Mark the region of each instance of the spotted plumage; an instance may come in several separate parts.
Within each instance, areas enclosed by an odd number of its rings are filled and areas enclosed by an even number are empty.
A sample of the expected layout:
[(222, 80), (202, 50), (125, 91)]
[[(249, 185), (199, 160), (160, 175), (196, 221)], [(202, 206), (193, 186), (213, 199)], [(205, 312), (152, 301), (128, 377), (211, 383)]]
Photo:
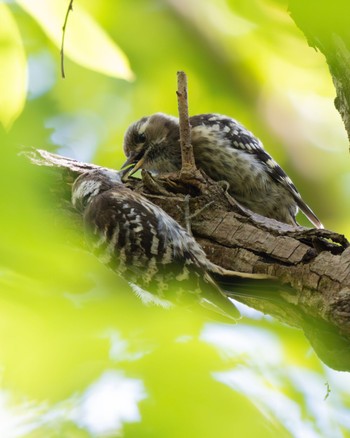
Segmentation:
[[(319, 228), (323, 228), (322, 224), (310, 208), (302, 199), (296, 187), (283, 170), (264, 149), (262, 143), (249, 131), (237, 121), (229, 117), (217, 114), (205, 114), (190, 117), (191, 131), (191, 140), (193, 147), (196, 165), (215, 181), (227, 181), (229, 185), (229, 193), (242, 205), (257, 213), (270, 218), (293, 225), (297, 224), (295, 217), (299, 207), (313, 225)], [(126, 133), (124, 141), (124, 151), (128, 159), (123, 166), (134, 166), (130, 174), (141, 167), (155, 173), (166, 173), (176, 171), (181, 168), (181, 153), (179, 141), (179, 124), (177, 118), (160, 113), (144, 117), (130, 126)]]
[(92, 249), (102, 262), (133, 284), (135, 291), (146, 291), (161, 299), (177, 303), (186, 303), (190, 305), (198, 303), (230, 318), (236, 318), (239, 314), (233, 303), (224, 295), (208, 273), (208, 270), (218, 271), (216, 267), (208, 260), (204, 252), (189, 233), (161, 209), (139, 194), (125, 187), (116, 172), (99, 170), (86, 173), (77, 178), (72, 189), (72, 204), (83, 215), (84, 223)]

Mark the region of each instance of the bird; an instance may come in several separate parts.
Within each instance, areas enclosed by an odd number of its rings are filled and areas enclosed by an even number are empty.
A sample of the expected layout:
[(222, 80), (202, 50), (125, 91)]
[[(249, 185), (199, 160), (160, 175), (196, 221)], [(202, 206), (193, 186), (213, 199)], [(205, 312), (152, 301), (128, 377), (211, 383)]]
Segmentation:
[[(310, 207), (305, 203), (296, 187), (284, 171), (264, 148), (262, 142), (236, 120), (224, 115), (211, 113), (192, 116), (189, 118), (191, 129), (191, 140), (196, 166), (214, 181), (225, 181), (228, 185), (228, 192), (239, 204), (260, 215), (294, 226), (298, 225), (296, 215), (299, 208), (316, 228), (323, 228), (322, 224)], [(125, 170), (124, 178), (126, 179), (142, 167), (153, 174), (165, 174), (179, 171), (181, 167), (181, 155), (179, 125), (178, 118), (162, 113), (156, 113), (149, 116), (143, 117), (129, 126), (124, 137), (123, 149), (127, 159), (121, 168)]]
[(155, 302), (182, 304), (191, 308), (199, 305), (211, 313), (222, 317), (228, 321), (236, 321), (240, 314), (233, 302), (225, 295), (209, 273), (211, 271), (220, 273), (221, 269), (209, 261), (201, 247), (192, 236), (164, 211), (140, 194), (126, 187), (122, 182), (120, 174), (115, 171), (98, 169), (81, 174), (73, 183), (71, 201), (73, 206), (82, 216), (87, 239), (92, 250), (101, 261), (131, 284), (134, 291), (142, 297), (143, 291), (148, 300), (150, 294), (155, 298)]

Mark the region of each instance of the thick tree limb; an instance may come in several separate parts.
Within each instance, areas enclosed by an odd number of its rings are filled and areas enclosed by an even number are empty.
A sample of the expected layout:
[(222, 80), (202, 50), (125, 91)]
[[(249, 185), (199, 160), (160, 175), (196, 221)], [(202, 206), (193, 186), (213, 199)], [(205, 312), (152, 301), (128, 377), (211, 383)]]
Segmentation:
[[(185, 194), (191, 193), (190, 204), (191, 213), (203, 210), (192, 222), (192, 232), (213, 262), (225, 268), (242, 272), (265, 273), (279, 278), (280, 284), (256, 282), (247, 282), (240, 280), (234, 283), (220, 280), (222, 286), (231, 291), (236, 298), (257, 309), (270, 314), (289, 324), (303, 329), (320, 356), (331, 366), (340, 369), (350, 369), (350, 248), (344, 236), (327, 230), (308, 229), (301, 227), (296, 228), (258, 215), (241, 208), (218, 184), (214, 184), (204, 177), (199, 181), (196, 177), (183, 183), (176, 175), (156, 180), (144, 171), (143, 181), (131, 179), (128, 185), (142, 193), (165, 210), (180, 223), (184, 224), (184, 215), (179, 206), (185, 206)], [(80, 173), (98, 168), (98, 166), (80, 162), (43, 151), (34, 149), (23, 153), (34, 165), (50, 168), (61, 183), (52, 185), (56, 198), (70, 200), (70, 184)], [(342, 349), (342, 356), (338, 354), (337, 349)], [(204, 208), (210, 203), (210, 208)]]

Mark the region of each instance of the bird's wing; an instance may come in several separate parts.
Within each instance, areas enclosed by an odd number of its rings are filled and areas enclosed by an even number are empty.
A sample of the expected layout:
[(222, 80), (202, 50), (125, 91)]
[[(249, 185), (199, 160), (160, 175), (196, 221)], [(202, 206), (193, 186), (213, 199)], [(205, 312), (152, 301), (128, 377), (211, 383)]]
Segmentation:
[(266, 172), (276, 181), (282, 184), (285, 188), (293, 197), (297, 205), (314, 226), (318, 228), (323, 228), (322, 224), (310, 207), (303, 201), (299, 192), (293, 182), (278, 164), (264, 148), (262, 142), (257, 138), (253, 134), (237, 121), (228, 117), (215, 114), (208, 114), (191, 117), (191, 126), (208, 125), (212, 128), (216, 129), (224, 135), (235, 149), (241, 150), (248, 154), (255, 156), (258, 162), (265, 166)]

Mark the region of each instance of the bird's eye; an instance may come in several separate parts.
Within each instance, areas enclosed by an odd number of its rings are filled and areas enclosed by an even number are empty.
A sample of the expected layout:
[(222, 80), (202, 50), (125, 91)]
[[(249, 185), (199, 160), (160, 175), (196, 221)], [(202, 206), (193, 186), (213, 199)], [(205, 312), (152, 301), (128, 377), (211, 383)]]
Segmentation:
[(138, 133), (136, 138), (136, 142), (139, 143), (145, 143), (146, 139), (146, 137), (144, 133)]

